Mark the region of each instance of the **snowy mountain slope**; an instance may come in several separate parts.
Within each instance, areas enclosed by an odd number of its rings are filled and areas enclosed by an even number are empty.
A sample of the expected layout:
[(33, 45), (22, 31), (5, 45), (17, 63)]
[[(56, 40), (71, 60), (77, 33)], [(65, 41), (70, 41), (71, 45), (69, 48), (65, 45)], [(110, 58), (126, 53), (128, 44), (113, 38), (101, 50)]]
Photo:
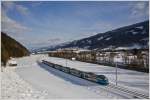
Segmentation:
[(52, 48), (48, 48), (48, 50), (55, 50), (61, 48), (74, 48), (74, 47), (78, 48), (95, 49), (113, 48), (124, 47), (130, 47), (136, 45), (138, 45), (143, 48), (148, 47), (148, 41), (150, 40), (146, 39), (149, 37), (149, 21), (143, 21), (145, 22), (138, 23), (128, 26), (127, 26), (103, 33), (100, 33), (96, 35), (86, 38), (78, 40), (73, 41), (69, 43), (61, 45), (61, 44), (56, 46)]

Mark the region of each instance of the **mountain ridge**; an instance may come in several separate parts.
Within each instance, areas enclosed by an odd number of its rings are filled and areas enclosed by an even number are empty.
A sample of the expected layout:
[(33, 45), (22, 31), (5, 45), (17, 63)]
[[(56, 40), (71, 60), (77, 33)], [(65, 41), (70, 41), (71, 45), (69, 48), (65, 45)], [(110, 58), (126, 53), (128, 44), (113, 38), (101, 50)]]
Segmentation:
[(126, 26), (115, 29), (111, 30), (113, 31), (108, 31), (103, 33), (99, 33), (95, 35), (87, 37), (82, 39), (76, 40), (71, 41), (65, 44), (63, 43), (54, 47), (45, 48), (46, 51), (61, 49), (68, 48), (80, 48), (92, 50), (94, 49), (99, 50), (110, 48), (110, 49), (115, 48), (126, 47), (135, 47), (144, 48), (148, 48), (148, 44), (149, 38), (148, 40), (149, 34), (149, 20), (147, 20), (142, 22), (141, 22)]

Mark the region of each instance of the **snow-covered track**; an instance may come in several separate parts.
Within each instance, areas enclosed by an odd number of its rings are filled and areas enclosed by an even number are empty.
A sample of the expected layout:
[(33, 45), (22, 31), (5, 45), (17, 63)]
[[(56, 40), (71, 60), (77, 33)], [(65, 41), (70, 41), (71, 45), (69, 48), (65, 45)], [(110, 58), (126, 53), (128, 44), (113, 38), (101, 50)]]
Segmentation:
[(126, 88), (119, 86), (113, 85), (115, 84), (110, 83), (107, 87), (108, 88), (112, 89), (112, 88), (117, 90), (121, 92), (125, 92), (124, 93), (129, 95), (135, 98), (145, 99), (149, 99), (149, 96), (144, 94), (137, 91), (130, 90)]

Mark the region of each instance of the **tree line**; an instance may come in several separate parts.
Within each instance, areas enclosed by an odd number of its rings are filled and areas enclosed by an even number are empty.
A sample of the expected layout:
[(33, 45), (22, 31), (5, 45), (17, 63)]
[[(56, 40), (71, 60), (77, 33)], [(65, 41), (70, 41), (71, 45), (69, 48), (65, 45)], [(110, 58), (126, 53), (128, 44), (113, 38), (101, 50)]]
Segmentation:
[(94, 63), (105, 65), (111, 66), (115, 66), (115, 62), (114, 59), (116, 58), (121, 59), (121, 62), (118, 63), (119, 66), (123, 68), (135, 70), (147, 72), (149, 72), (149, 50), (147, 49), (134, 49), (130, 50), (122, 50), (114, 51), (116, 50), (102, 51), (84, 51), (78, 52), (78, 53), (72, 50), (64, 50), (60, 51), (52, 52), (49, 53), (49, 56), (56, 57), (64, 58), (68, 59), (75, 58), (80, 61)]

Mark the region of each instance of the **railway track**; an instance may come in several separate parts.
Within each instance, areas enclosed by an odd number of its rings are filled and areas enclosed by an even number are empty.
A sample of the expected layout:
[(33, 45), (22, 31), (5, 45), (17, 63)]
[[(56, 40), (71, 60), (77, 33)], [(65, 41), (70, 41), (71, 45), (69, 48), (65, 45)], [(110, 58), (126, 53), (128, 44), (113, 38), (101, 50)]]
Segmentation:
[(144, 94), (137, 91), (130, 90), (126, 88), (119, 86), (114, 85), (114, 84), (111, 83), (107, 86), (105, 86), (109, 89), (114, 89), (120, 92), (122, 92), (128, 95), (129, 95), (134, 98), (145, 99), (149, 99), (149, 96)]
[[(111, 83), (109, 85), (106, 86), (100, 87), (108, 91), (110, 91), (110, 90), (114, 92), (116, 91), (116, 94), (118, 94), (121, 93), (127, 96), (130, 96), (133, 99), (133, 98), (138, 98), (138, 99), (149, 99), (149, 95), (146, 95), (137, 91), (129, 90), (129, 89), (121, 86), (118, 86), (118, 85), (117, 86), (115, 84)], [(98, 84), (98, 83), (95, 83), (95, 84)], [(89, 81), (89, 80), (86, 80)], [(114, 91), (114, 90), (116, 90)], [(43, 63), (44, 64), (44, 63)], [(75, 77), (76, 77), (76, 76)], [(93, 83), (94, 83), (94, 82)]]

